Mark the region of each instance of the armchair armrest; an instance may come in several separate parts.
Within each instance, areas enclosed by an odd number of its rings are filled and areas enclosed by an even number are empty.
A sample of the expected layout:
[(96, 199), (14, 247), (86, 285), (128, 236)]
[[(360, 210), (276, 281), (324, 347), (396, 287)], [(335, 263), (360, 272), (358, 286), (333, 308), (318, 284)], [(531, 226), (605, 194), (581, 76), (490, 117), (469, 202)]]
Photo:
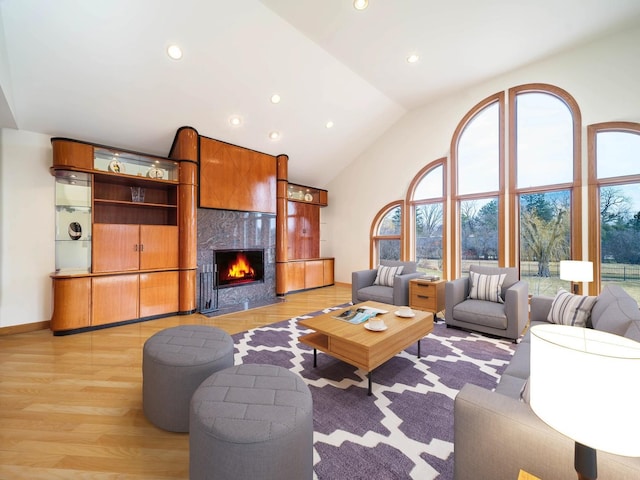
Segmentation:
[(549, 479), (572, 478), (576, 476), (573, 467), (573, 441), (556, 432), (539, 419), (528, 405), (516, 399), (467, 383), (454, 399), (454, 450), (455, 454), (454, 475), (455, 480), (473, 480), (480, 479), (505, 480), (518, 478), (519, 470), (522, 469), (540, 478)]
[(505, 293), (505, 313), (508, 320), (507, 335), (510, 338), (518, 338), (524, 329), (529, 319), (528, 290), (528, 282), (520, 280), (507, 289)]
[(373, 285), (377, 274), (377, 269), (369, 269), (365, 270), (356, 271), (352, 272), (352, 303), (358, 303), (358, 297), (357, 293), (360, 289), (368, 286)]
[(546, 321), (553, 302), (554, 298), (549, 296), (534, 295), (531, 299), (530, 308), (530, 321)]
[(445, 282), (445, 319), (453, 320), (453, 310), (454, 306), (462, 302), (467, 298), (469, 289), (469, 277), (465, 277)]
[(401, 306), (409, 304), (409, 282), (411, 279), (421, 277), (423, 274), (419, 272), (398, 275), (394, 278), (393, 295), (393, 304), (396, 305)]
[[(516, 479), (521, 469), (543, 479), (562, 479), (575, 478), (574, 462), (574, 442), (554, 430), (537, 417), (528, 405), (516, 399), (467, 383), (456, 396), (454, 404), (454, 450), (455, 454), (454, 475), (455, 480), (475, 480), (479, 479), (506, 480)], [(640, 458), (618, 456), (598, 451), (598, 478), (632, 480), (640, 475)]]

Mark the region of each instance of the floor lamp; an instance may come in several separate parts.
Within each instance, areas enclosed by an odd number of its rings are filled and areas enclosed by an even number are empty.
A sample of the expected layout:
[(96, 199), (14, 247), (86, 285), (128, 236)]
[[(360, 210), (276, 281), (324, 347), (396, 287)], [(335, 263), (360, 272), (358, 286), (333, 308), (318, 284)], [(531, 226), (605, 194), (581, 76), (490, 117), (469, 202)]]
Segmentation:
[(579, 293), (579, 288), (578, 283), (585, 282), (593, 282), (593, 264), (589, 261), (577, 261), (569, 260), (567, 261), (560, 261), (559, 274), (561, 280), (569, 281), (572, 282), (573, 291), (574, 295)]
[(596, 450), (632, 457), (640, 456), (640, 443), (637, 436), (640, 429), (640, 416), (638, 412), (638, 401), (640, 390), (640, 343), (621, 336), (586, 328), (561, 325), (535, 325), (531, 330), (530, 406), (537, 416), (551, 427), (575, 441), (574, 465), (579, 479), (589, 480), (597, 478)]

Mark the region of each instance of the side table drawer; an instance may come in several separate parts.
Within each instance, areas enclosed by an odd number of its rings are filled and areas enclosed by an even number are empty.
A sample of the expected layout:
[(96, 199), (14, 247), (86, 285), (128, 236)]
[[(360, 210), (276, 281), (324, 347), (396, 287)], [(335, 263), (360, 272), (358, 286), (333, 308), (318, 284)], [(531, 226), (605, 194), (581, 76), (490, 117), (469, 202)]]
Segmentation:
[(436, 306), (436, 302), (435, 289), (429, 289), (433, 292), (426, 291), (428, 290), (420, 287), (416, 287), (411, 297), (411, 306), (421, 309), (430, 310), (434, 310)]

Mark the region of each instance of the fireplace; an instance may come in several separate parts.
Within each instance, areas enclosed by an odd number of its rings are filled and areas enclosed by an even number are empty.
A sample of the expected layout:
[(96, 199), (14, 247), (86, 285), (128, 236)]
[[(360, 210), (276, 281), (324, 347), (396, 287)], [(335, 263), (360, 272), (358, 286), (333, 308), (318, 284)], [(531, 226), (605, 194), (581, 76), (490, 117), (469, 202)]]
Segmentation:
[(264, 249), (225, 249), (223, 250), (213, 250), (214, 271), (217, 272), (217, 283), (219, 288), (226, 288), (264, 281)]

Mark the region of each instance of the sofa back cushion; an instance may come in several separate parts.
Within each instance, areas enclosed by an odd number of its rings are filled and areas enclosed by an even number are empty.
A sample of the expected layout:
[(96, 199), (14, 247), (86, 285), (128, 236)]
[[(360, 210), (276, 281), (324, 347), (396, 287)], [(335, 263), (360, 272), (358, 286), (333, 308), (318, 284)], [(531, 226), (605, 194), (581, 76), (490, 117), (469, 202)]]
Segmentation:
[(636, 321), (640, 322), (640, 311), (637, 303), (620, 285), (606, 285), (598, 297), (591, 313), (591, 323), (593, 328), (615, 334), (625, 336), (632, 322)]
[(552, 323), (580, 327), (585, 327), (590, 316), (593, 307), (596, 302), (597, 297), (593, 296), (589, 296), (575, 295), (563, 289), (560, 289), (554, 299), (548, 314), (547, 320)]
[(403, 266), (402, 274), (417, 273), (417, 263), (414, 261), (403, 261), (385, 260), (381, 260), (380, 265), (393, 267), (398, 266)]
[(518, 269), (514, 267), (492, 267), (475, 265), (471, 265), (469, 269), (472, 272), (488, 275), (495, 275), (506, 274), (505, 278), (502, 284), (502, 291), (501, 296), (504, 300), (507, 288), (508, 289), (519, 280)]

